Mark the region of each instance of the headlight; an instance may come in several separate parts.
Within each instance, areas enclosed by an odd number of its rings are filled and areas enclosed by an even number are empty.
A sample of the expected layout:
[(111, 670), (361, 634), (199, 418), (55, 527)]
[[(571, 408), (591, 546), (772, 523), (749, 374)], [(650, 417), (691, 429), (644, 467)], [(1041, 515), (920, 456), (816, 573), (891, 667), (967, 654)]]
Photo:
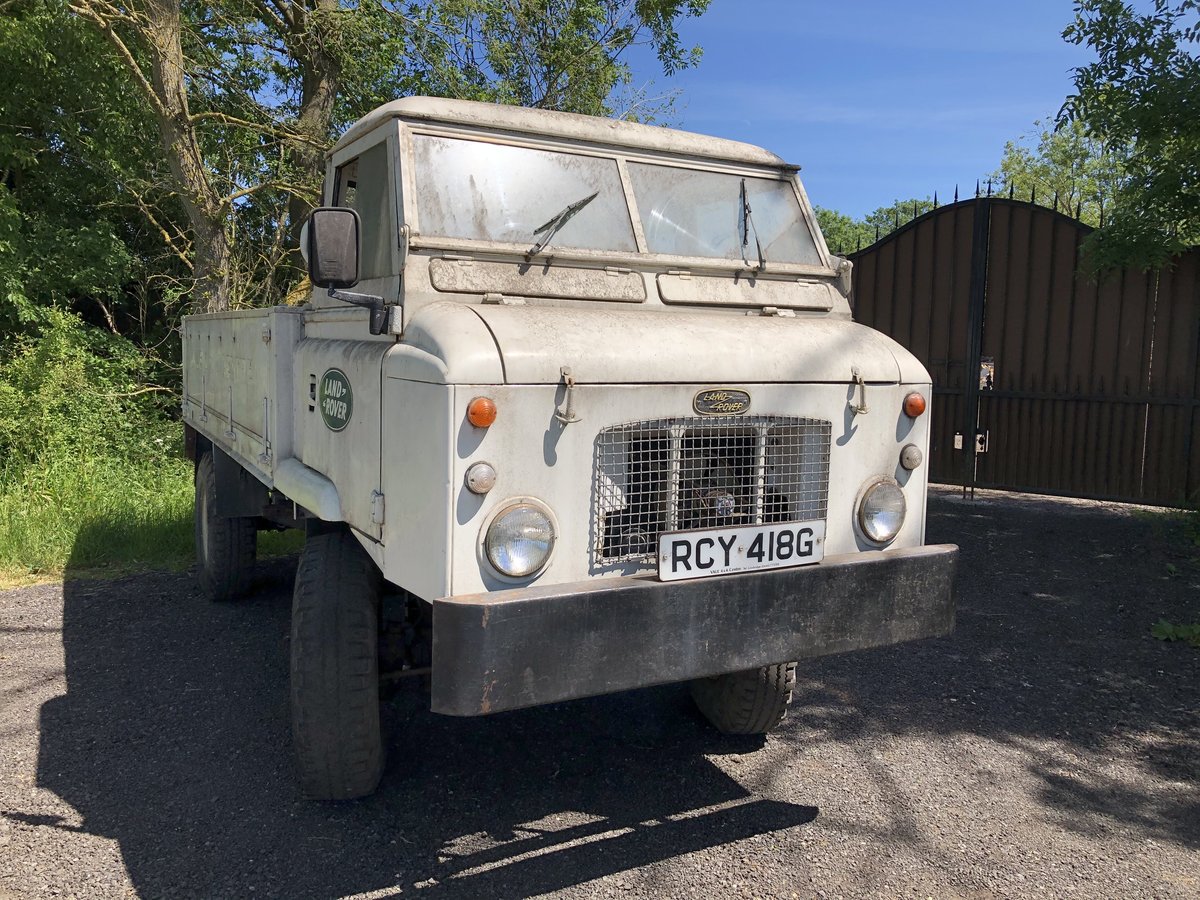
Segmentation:
[(488, 528), (484, 542), (486, 555), (491, 565), (501, 574), (515, 578), (531, 576), (544, 568), (553, 548), (555, 539), (554, 525), (546, 511), (530, 503), (518, 501), (495, 516)]
[(866, 489), (861, 499), (858, 514), (860, 528), (866, 537), (876, 543), (885, 544), (893, 540), (903, 524), (906, 512), (906, 505), (903, 493), (899, 486), (891, 481), (879, 481)]

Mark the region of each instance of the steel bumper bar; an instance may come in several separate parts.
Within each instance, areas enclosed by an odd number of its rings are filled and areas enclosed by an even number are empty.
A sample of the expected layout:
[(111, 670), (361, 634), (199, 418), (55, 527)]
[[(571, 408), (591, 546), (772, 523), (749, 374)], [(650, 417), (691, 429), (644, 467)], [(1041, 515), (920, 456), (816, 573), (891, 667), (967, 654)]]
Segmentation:
[(953, 544), (827, 557), (822, 563), (806, 567), (665, 583), (651, 577), (619, 577), (444, 598), (433, 603), (432, 709), (441, 714), (472, 716), (749, 669), (764, 665), (876, 647), (947, 634), (953, 629), (955, 609), (951, 589), (958, 549)]

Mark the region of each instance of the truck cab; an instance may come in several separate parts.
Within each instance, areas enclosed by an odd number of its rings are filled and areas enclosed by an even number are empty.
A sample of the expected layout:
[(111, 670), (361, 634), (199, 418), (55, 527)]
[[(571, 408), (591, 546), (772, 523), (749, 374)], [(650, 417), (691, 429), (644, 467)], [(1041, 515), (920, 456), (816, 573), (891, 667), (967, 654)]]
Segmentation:
[(246, 588), (255, 529), (283, 525), (306, 528), (293, 612), (292, 729), (302, 782), (315, 797), (354, 797), (373, 790), (384, 765), (377, 706), (381, 637), (396, 621), (428, 646), (402, 654), (401, 671), (428, 672), (435, 713), (478, 715), (657, 684), (689, 681), (701, 710), (723, 731), (763, 733), (783, 720), (799, 659), (945, 634), (953, 627), (952, 578), (956, 547), (924, 545), (931, 377), (909, 351), (851, 318), (849, 263), (829, 254), (795, 167), (756, 146), (640, 124), (464, 101), (411, 97), (382, 106), (351, 127), (329, 153), (323, 201), (302, 237), (314, 289), (307, 305), (187, 317), (183, 417), (196, 468), (199, 576), (210, 596), (228, 600)]

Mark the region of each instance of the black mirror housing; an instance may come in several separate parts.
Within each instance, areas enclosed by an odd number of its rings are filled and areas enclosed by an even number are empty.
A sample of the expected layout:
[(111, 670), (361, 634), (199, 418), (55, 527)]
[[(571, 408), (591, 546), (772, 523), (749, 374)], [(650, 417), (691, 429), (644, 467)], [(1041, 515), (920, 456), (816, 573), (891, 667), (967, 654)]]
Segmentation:
[(361, 224), (357, 210), (341, 207), (321, 207), (313, 210), (310, 216), (307, 229), (307, 257), (310, 282), (316, 286), (332, 290), (353, 287), (359, 281), (359, 255), (361, 243)]

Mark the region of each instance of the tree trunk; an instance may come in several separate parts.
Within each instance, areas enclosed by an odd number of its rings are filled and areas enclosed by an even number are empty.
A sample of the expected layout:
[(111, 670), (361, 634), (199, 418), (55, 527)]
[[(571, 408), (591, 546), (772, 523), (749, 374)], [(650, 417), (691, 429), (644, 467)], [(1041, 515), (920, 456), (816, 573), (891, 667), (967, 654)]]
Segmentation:
[[(143, 0), (131, 4), (127, 11), (88, 0), (71, 0), (70, 9), (95, 26), (108, 40), (152, 109), (172, 179), (188, 220), (194, 246), (192, 308), (199, 313), (229, 309), (230, 247), (225, 227), (228, 205), (215, 190), (209, 178), (189, 110), (182, 43), (182, 23), (180, 0)], [(131, 47), (117, 30), (128, 30), (137, 41)], [(149, 72), (144, 71), (137, 50), (142, 50), (149, 59)]]
[[(288, 155), (291, 166), (299, 175), (298, 182), (315, 184), (319, 191), (324, 172), (324, 149), (327, 145), (339, 84), (337, 60), (325, 49), (333, 44), (329, 17), (337, 14), (338, 0), (315, 0), (314, 8), (294, 20), (282, 37), (301, 71), (301, 100), (296, 130), (305, 142), (294, 142), (289, 146)], [(299, 253), (299, 231), (315, 205), (308, 198), (294, 192), (289, 199), (288, 210), (292, 248), (290, 254), (292, 264), (303, 271), (304, 265)]]
[(230, 245), (225, 229), (227, 208), (214, 190), (205, 167), (196, 132), (190, 117), (185, 78), (180, 4), (179, 0), (145, 0), (144, 24), (140, 25), (150, 51), (150, 81), (157, 99), (156, 118), (165, 154), (191, 228), (195, 254), (193, 275), (192, 308), (199, 313), (229, 309)]

